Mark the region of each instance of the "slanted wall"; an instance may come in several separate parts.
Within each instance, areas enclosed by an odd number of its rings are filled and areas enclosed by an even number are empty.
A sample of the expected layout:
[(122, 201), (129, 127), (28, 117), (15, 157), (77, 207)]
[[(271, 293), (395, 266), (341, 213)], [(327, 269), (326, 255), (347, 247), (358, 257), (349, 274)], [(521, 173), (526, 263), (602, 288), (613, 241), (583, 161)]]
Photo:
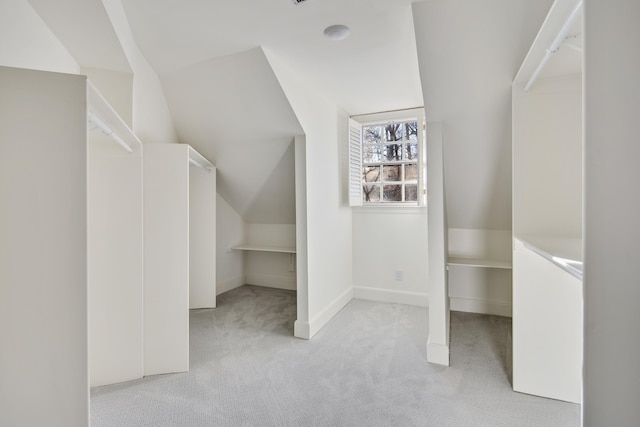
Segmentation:
[[(316, 333), (347, 303), (352, 299), (352, 234), (351, 211), (346, 202), (343, 192), (340, 148), (345, 143), (339, 138), (347, 136), (346, 132), (340, 132), (342, 122), (346, 123), (347, 115), (335, 105), (326, 100), (296, 74), (295, 69), (272, 52), (263, 50), (304, 131), (304, 137), (296, 138), (296, 197), (299, 202), (304, 195), (306, 216), (301, 218), (301, 207), (297, 208), (298, 264), (305, 261), (308, 272), (306, 279), (298, 276), (298, 317), (295, 327), (295, 335), (302, 338), (310, 338)], [(300, 236), (306, 237), (306, 248), (300, 248)], [(300, 185), (304, 185), (304, 194), (300, 194)], [(302, 168), (306, 175), (301, 178)], [(302, 250), (306, 249), (306, 258)]]

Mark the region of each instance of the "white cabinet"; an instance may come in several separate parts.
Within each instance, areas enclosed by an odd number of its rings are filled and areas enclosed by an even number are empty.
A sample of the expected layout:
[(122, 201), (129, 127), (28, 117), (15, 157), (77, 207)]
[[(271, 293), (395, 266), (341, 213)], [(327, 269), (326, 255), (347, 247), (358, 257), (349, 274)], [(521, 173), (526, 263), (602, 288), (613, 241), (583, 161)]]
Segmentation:
[(578, 0), (556, 0), (513, 83), (513, 147), (513, 226), (514, 248), (513, 283), (513, 384), (516, 391), (579, 403), (582, 396), (582, 308), (583, 300), (582, 287), (583, 167), (582, 30), (582, 2)]
[(514, 245), (514, 262), (513, 277), (515, 285), (513, 292), (513, 387), (516, 391), (577, 403), (581, 402), (582, 348), (582, 280), (552, 261), (551, 254), (538, 247), (534, 247), (516, 238)]
[(0, 353), (0, 392), (0, 425), (22, 426), (45, 425), (86, 426), (89, 422), (89, 386), (124, 381), (142, 376), (142, 172), (141, 143), (84, 76), (0, 67), (0, 284), (0, 333), (7, 340)]
[[(143, 205), (142, 182), (142, 144), (95, 88), (89, 83), (87, 101), (90, 114), (87, 157), (87, 219), (88, 239), (87, 246), (88, 268), (89, 365), (91, 386), (100, 386), (143, 377)], [(100, 123), (101, 128), (91, 121)]]
[(190, 294), (194, 294), (191, 302), (196, 308), (215, 307), (215, 208), (216, 186), (215, 167), (186, 144), (145, 144), (144, 149), (144, 261), (144, 308), (144, 367), (145, 375), (187, 371), (189, 367), (189, 320)]

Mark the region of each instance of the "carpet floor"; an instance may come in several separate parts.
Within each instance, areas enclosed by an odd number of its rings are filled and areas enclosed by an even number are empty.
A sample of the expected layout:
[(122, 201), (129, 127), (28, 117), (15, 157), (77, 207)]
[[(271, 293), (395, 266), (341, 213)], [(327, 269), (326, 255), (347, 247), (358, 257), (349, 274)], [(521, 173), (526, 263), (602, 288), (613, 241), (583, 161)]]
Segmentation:
[(413, 306), (353, 300), (309, 342), (292, 337), (296, 310), (296, 292), (253, 286), (242, 286), (219, 296), (217, 309), (192, 310), (190, 314), (190, 372), (151, 376), (139, 380), (91, 389), (91, 423), (92, 427), (147, 426), (374, 426), (574, 427), (580, 425), (580, 405), (572, 404), (513, 392), (509, 380), (511, 352), (511, 318), (451, 312), (451, 366), (447, 368), (426, 363), (427, 309)]

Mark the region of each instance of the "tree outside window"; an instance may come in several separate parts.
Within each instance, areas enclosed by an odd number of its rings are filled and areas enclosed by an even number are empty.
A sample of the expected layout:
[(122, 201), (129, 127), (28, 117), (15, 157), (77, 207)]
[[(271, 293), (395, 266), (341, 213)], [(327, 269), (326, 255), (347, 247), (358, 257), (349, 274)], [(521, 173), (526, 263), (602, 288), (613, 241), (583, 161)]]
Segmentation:
[(398, 203), (409, 202), (416, 203), (418, 199), (418, 166), (419, 156), (418, 133), (418, 123), (415, 119), (410, 121), (396, 122), (363, 126), (362, 131), (362, 169), (363, 203)]

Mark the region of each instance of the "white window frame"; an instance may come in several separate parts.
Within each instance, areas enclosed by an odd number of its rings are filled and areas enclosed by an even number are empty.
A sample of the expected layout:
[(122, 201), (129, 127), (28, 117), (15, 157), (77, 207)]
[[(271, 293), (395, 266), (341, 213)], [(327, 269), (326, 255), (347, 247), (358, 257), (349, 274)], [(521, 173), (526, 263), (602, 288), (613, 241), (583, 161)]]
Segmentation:
[[(425, 122), (424, 111), (421, 107), (408, 110), (353, 116), (349, 120), (349, 196), (350, 206), (377, 207), (426, 207), (426, 156), (425, 133)], [(417, 143), (418, 147), (418, 161), (417, 202), (387, 202), (383, 201), (375, 202), (364, 202), (363, 191), (363, 139), (362, 130), (363, 126), (380, 125), (385, 125), (390, 123), (411, 121), (415, 119), (418, 123)], [(394, 162), (381, 162), (381, 164), (394, 164)], [(381, 175), (380, 187), (384, 186)]]

